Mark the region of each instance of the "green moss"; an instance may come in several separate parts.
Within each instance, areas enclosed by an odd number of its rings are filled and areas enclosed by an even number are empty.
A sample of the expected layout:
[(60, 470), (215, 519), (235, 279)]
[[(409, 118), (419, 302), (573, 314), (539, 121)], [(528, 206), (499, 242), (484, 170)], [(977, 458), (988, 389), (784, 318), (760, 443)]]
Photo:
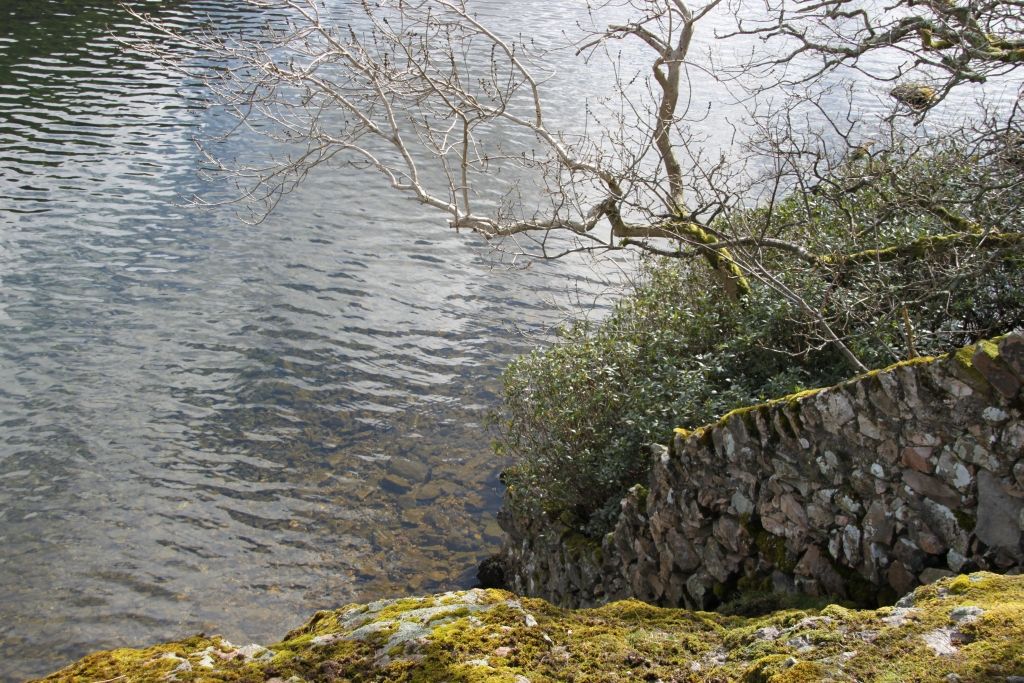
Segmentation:
[[(166, 677), (186, 659), (193, 669), (174, 673), (178, 681), (260, 682), (273, 678), (284, 680), (407, 683), (513, 681), (522, 674), (534, 683), (562, 681), (601, 682), (646, 680), (681, 681), (763, 681), (798, 683), (823, 680), (940, 681), (950, 672), (966, 681), (999, 680), (1019, 674), (1024, 655), (1024, 578), (981, 573), (939, 581), (914, 592), (914, 610), (903, 623), (881, 621), (894, 613), (892, 608), (861, 611), (832, 605), (820, 610), (786, 610), (755, 618), (660, 608), (630, 599), (594, 609), (569, 610), (495, 590), (391, 602), (360, 611), (353, 607), (320, 614), (291, 639), (271, 646), (272, 660), (243, 662), (221, 638), (199, 636), (146, 649), (97, 652), (47, 678), (51, 681), (74, 682), (172, 680)], [(374, 620), (385, 614), (397, 620), (428, 603), (440, 606), (447, 601), (453, 608), (443, 619), (420, 621), (426, 635), (399, 643), (388, 638), (397, 632), (397, 621), (377, 633), (359, 639), (341, 624), (355, 613)], [(979, 618), (956, 626), (965, 636), (954, 656), (936, 655), (922, 636), (950, 626), (950, 612), (963, 605), (981, 608)], [(224, 655), (212, 657), (212, 669), (200, 665), (201, 655), (209, 647)]]
[(954, 352), (954, 357), (957, 363), (966, 369), (973, 370), (973, 358), (975, 347), (973, 346), (967, 346), (959, 349)]
[(696, 438), (703, 444), (709, 441), (711, 431), (726, 426), (731, 419), (746, 419), (758, 411), (766, 411), (782, 407), (797, 409), (803, 401), (829, 389), (852, 385), (870, 378), (902, 368), (929, 364), (952, 357), (959, 365), (980, 378), (982, 377), (973, 367), (973, 356), (979, 348), (994, 359), (998, 357), (998, 343), (1002, 336), (957, 349), (949, 354), (937, 356), (920, 356), (900, 361), (878, 369), (871, 370), (832, 386), (807, 389), (760, 403), (736, 408), (726, 413), (714, 423), (691, 430), (681, 427), (675, 428), (674, 432), (685, 439)]
[(645, 509), (649, 493), (649, 489), (641, 484), (636, 484), (633, 489), (636, 493), (637, 504), (640, 509)]
[(757, 529), (752, 534), (755, 544), (765, 558), (775, 567), (783, 572), (791, 572), (795, 568), (796, 560), (787, 550), (784, 538), (777, 536), (765, 530), (758, 525)]
[(959, 509), (952, 510), (952, 512), (960, 528), (968, 532), (973, 532), (976, 525), (976, 518), (965, 510)]
[(702, 246), (701, 250), (714, 274), (718, 277), (725, 290), (733, 300), (748, 296), (751, 292), (751, 287), (742, 270), (734, 260), (728, 248), (722, 247), (714, 247), (718, 239), (694, 223), (688, 221), (674, 220), (669, 225), (669, 229), (683, 238)]
[(775, 654), (762, 657), (753, 663), (743, 674), (742, 681), (746, 683), (788, 683), (817, 682), (824, 679), (826, 672), (825, 668), (815, 662), (798, 661), (792, 656), (780, 654)]
[(958, 594), (963, 594), (967, 592), (971, 589), (971, 582), (967, 576), (958, 576), (951, 580), (946, 586), (946, 590), (951, 593)]
[[(932, 252), (949, 250), (961, 247), (984, 248), (992, 251), (1020, 244), (1024, 239), (1024, 234), (1012, 232), (1002, 233), (992, 232), (982, 238), (975, 225), (966, 230), (943, 235), (926, 236), (909, 243), (888, 247), (872, 249), (846, 254), (827, 255), (820, 258), (820, 262), (831, 265), (852, 266), (856, 264), (886, 262), (906, 258), (918, 259)], [(947, 213), (948, 218), (954, 223), (957, 218)]]
[(570, 555), (576, 558), (593, 557), (595, 553), (600, 552), (600, 541), (591, 538), (579, 532), (568, 532), (562, 539), (562, 545), (568, 551)]

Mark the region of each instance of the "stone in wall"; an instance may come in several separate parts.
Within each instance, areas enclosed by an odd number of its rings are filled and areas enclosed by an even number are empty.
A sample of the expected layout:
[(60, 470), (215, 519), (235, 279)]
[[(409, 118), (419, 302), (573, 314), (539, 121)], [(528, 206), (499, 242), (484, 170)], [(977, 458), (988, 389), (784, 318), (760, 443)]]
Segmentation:
[(981, 570), (1018, 573), (1024, 566), (1024, 426), (1021, 388), (1024, 383), (1024, 335), (1014, 334), (936, 358), (916, 359), (864, 375), (836, 386), (734, 411), (713, 425), (675, 436), (669, 447), (654, 447), (649, 482), (633, 488), (622, 502), (617, 527), (598, 544), (556, 524), (516, 518), (505, 510), (500, 519), (509, 537), (503, 552), (511, 589), (577, 607), (630, 596), (661, 605), (709, 608), (743, 587), (833, 595), (864, 604), (890, 601), (916, 586), (953, 573)]

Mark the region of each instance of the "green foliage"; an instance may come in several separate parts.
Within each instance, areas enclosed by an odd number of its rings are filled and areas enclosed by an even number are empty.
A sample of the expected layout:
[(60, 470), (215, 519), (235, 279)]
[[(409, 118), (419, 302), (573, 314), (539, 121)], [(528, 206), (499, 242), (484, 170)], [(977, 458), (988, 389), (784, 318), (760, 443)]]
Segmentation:
[[(851, 374), (850, 367), (821, 333), (820, 323), (758, 280), (739, 305), (726, 299), (703, 258), (646, 261), (635, 283), (600, 324), (581, 322), (561, 330), (555, 344), (515, 360), (505, 372), (504, 421), (498, 443), (499, 452), (517, 459), (506, 475), (513, 505), (533, 516), (557, 519), (596, 538), (613, 526), (621, 496), (630, 485), (645, 480), (650, 457), (646, 444), (667, 442), (674, 426), (695, 427), (710, 422), (730, 409), (808, 388), (833, 384)], [(1019, 238), (1024, 219), (1024, 197), (1005, 188), (1020, 185), (1021, 168), (949, 146), (924, 155), (897, 153), (847, 164), (811, 192), (792, 194), (769, 210), (744, 210), (721, 218), (715, 227), (720, 234), (758, 234), (799, 243), (822, 258), (814, 266), (784, 251), (759, 253), (759, 262), (819, 314), (867, 367), (882, 367), (913, 353), (932, 354), (1024, 326), (1024, 252)]]
[(502, 452), (519, 456), (519, 462), (505, 474), (516, 504), (535, 512), (555, 516), (594, 535), (605, 531), (617, 512), (615, 505), (627, 486), (644, 479), (650, 456), (644, 444), (664, 442), (676, 424), (701, 425), (737, 405), (792, 391), (821, 376), (839, 380), (845, 369), (836, 357), (807, 349), (790, 349), (804, 354), (817, 369), (813, 374), (793, 360), (786, 347), (771, 342), (785, 342), (793, 311), (760, 289), (752, 292), (743, 308), (733, 305), (721, 294), (707, 288), (708, 272), (703, 264), (674, 261), (648, 261), (631, 292), (619, 301), (607, 319), (598, 325), (578, 324), (562, 331), (556, 344), (515, 360), (505, 372), (505, 405), (507, 421), (499, 442)]

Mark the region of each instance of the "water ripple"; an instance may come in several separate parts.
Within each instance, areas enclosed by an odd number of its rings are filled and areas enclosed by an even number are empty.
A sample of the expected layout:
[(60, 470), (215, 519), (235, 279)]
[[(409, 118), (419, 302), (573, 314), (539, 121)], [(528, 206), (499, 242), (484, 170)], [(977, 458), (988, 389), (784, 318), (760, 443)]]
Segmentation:
[[(479, 425), (497, 397), (497, 372), (512, 354), (527, 347), (512, 326), (540, 329), (558, 317), (547, 300), (563, 296), (559, 283), (571, 263), (516, 274), (493, 269), (480, 243), (439, 229), (440, 221), (344, 169), (316, 177), (259, 229), (242, 225), (230, 211), (197, 212), (181, 207), (181, 198), (214, 191), (197, 179), (193, 135), (214, 132), (224, 123), (195, 104), (196, 88), (119, 41), (147, 39), (113, 4), (90, 0), (0, 0), (0, 439), (0, 661), (0, 680), (42, 674), (94, 648), (141, 644), (206, 630), (239, 640), (274, 638), (315, 609), (396, 592), (465, 586), (473, 563), (496, 544), (497, 462)], [(226, 1), (139, 3), (187, 30), (209, 20), (249, 31), (266, 18)], [(422, 480), (384, 483), (399, 458), (425, 464)]]

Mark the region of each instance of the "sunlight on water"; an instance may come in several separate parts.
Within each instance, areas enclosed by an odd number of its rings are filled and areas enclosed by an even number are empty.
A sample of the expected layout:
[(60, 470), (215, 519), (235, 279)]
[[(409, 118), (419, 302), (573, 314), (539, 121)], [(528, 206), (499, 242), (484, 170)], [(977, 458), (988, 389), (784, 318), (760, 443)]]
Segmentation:
[[(0, 539), (0, 616), (0, 680), (44, 673), (94, 648), (147, 643), (205, 629), (239, 640), (272, 639), (319, 607), (406, 591), (469, 586), (476, 561), (496, 548), (497, 462), (480, 422), (496, 404), (500, 367), (535, 341), (518, 331), (540, 333), (562, 315), (552, 301), (568, 302), (566, 277), (591, 276), (589, 269), (568, 263), (543, 264), (522, 273), (494, 266), (484, 245), (445, 230), (444, 221), (342, 169), (317, 177), (259, 228), (242, 225), (230, 210), (201, 212), (181, 207), (181, 198), (209, 191), (197, 178), (193, 133), (218, 125), (189, 99), (195, 88), (119, 44), (109, 33), (142, 37), (112, 6), (83, 0), (73, 3), (1, 2), (5, 34), (0, 41)], [(208, 14), (228, 26), (261, 19), (222, 2), (163, 3), (165, 16), (186, 28)]]

